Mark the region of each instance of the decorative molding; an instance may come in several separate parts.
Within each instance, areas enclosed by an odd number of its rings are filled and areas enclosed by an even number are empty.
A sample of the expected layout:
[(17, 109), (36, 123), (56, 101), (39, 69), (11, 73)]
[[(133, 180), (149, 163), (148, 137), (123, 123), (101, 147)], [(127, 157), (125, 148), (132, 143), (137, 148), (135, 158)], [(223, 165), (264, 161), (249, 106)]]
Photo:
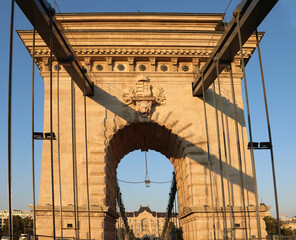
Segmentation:
[[(174, 56), (197, 57), (208, 57), (211, 55), (213, 48), (204, 49), (206, 48), (166, 48), (168, 49), (160, 48), (136, 48), (132, 49), (114, 48), (101, 48), (93, 47), (91, 48), (77, 48), (75, 51), (76, 55), (80, 56), (81, 55), (86, 56), (84, 55), (94, 56), (98, 55), (102, 56), (111, 55), (121, 56), (128, 55), (135, 55), (135, 56), (139, 55), (144, 56), (142, 55), (152, 56), (150, 55), (159, 56), (166, 56), (170, 55)], [(49, 56), (50, 52), (47, 47), (36, 47), (35, 54), (36, 56), (41, 55), (45, 55)], [(252, 54), (253, 49), (248, 48), (244, 48), (244, 58), (249, 58)], [(29, 48), (29, 51), (32, 52), (32, 49)]]
[(151, 66), (151, 70), (152, 72), (156, 71), (156, 57), (150, 57), (149, 59)]
[(91, 57), (84, 57), (84, 63), (85, 61), (87, 71), (91, 71), (92, 65), (92, 61)]
[(118, 63), (117, 68), (119, 71), (124, 71), (125, 69), (125, 68), (123, 64), (119, 64)]
[(188, 65), (184, 65), (186, 64), (182, 65), (182, 70), (185, 72), (187, 72), (189, 69)]
[(140, 71), (145, 71), (146, 70), (146, 66), (144, 64), (140, 64), (142, 65), (138, 65), (140, 66), (138, 67)]
[(99, 71), (102, 71), (104, 69), (102, 65), (101, 64), (97, 64), (99, 65), (96, 65), (96, 69)]
[(129, 71), (134, 71), (134, 57), (128, 57), (129, 69)]
[(56, 71), (60, 71), (61, 70), (61, 66), (57, 64), (55, 65), (54, 66), (54, 70)]
[(43, 62), (42, 66), (42, 70), (45, 71), (49, 71), (49, 58), (48, 57), (44, 57), (43, 59), (42, 57), (42, 64)]
[(167, 65), (163, 64), (160, 66), (160, 69), (163, 71), (167, 71), (168, 69)]
[(178, 64), (178, 58), (171, 58), (172, 67), (172, 71), (175, 72), (177, 72)]
[(200, 59), (198, 58), (193, 58), (192, 60), (193, 66), (199, 68), (200, 66)]
[(112, 71), (113, 69), (112, 70), (113, 66), (113, 58), (111, 57), (106, 57), (107, 67), (107, 71)]

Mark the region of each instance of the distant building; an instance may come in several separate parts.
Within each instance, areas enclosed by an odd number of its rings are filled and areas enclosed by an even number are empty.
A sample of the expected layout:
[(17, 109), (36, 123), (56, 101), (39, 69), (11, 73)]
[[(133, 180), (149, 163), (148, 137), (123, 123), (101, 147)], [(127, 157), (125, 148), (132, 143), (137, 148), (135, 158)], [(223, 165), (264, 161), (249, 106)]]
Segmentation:
[(292, 230), (296, 229), (296, 216), (293, 217), (289, 219), (283, 220), (282, 218), (283, 222), (282, 220), (283, 223), (283, 227), (288, 228), (292, 227), (291, 228)]
[[(136, 238), (147, 239), (153, 240), (154, 239), (158, 238), (161, 234), (165, 220), (166, 214), (166, 212), (161, 212), (151, 211), (148, 205), (147, 207), (142, 206), (141, 205), (138, 211), (128, 212), (126, 212), (126, 215), (130, 229), (134, 231), (133, 232)], [(175, 223), (179, 228), (180, 224), (177, 218), (177, 214), (172, 212), (172, 216), (171, 221)], [(121, 217), (117, 220), (116, 227), (117, 229), (122, 228), (124, 228), (124, 224), (122, 219)]]
[(282, 214), (278, 217), (280, 217), (280, 220), (284, 221), (289, 220), (289, 218), (287, 214)]
[[(21, 218), (30, 217), (32, 218), (33, 214), (31, 210), (13, 210), (12, 213), (13, 216), (20, 216)], [(4, 223), (4, 219), (7, 219), (9, 215), (9, 210), (0, 210), (0, 228), (2, 228)]]

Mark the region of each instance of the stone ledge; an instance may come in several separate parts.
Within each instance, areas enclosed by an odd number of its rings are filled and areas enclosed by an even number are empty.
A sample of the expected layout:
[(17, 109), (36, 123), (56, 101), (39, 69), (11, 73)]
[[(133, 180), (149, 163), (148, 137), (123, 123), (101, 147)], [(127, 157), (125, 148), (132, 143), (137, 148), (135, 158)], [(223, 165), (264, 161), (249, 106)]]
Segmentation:
[[(113, 208), (106, 206), (90, 206), (90, 211), (92, 214), (97, 213), (104, 213), (109, 216), (113, 217), (117, 219), (119, 217), (115, 210)], [(47, 212), (52, 211), (52, 206), (48, 205), (42, 205), (44, 206), (36, 205), (35, 208), (36, 212)], [(63, 206), (63, 212), (74, 212), (74, 206)], [(87, 208), (87, 206), (82, 206), (78, 207), (78, 212), (80, 213), (84, 213), (88, 211)], [(58, 213), (60, 212), (60, 208), (59, 206), (55, 206), (55, 212)], [(33, 209), (33, 206), (31, 205), (28, 206), (32, 209)]]
[[(205, 207), (199, 206), (201, 207), (185, 207), (181, 213), (180, 212), (178, 218), (181, 219), (185, 218), (192, 214), (197, 213), (212, 213), (213, 210), (212, 207), (208, 206), (203, 206)], [(270, 206), (262, 205), (261, 204), (259, 210), (261, 213), (266, 212), (270, 209)], [(243, 212), (243, 208), (241, 207), (233, 207), (232, 210), (233, 213), (238, 213)], [(246, 211), (249, 212), (256, 212), (256, 207), (252, 205), (246, 207)], [(214, 207), (214, 212), (217, 213), (221, 213), (223, 212), (222, 207)], [(229, 212), (230, 208), (228, 205), (225, 210), (227, 211), (225, 212)]]

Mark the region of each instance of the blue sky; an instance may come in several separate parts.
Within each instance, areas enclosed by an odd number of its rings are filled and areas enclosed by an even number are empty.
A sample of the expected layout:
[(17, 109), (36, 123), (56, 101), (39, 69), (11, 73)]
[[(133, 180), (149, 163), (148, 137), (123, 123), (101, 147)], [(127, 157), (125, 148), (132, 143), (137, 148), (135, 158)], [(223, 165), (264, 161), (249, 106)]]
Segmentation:
[[(296, 193), (295, 189), (296, 151), (294, 135), (296, 135), (294, 103), (295, 87), (295, 75), (294, 56), (296, 52), (296, 20), (294, 16), (296, 5), (295, 0), (281, 0), (274, 8), (258, 29), (266, 32), (261, 42), (262, 55), (266, 81), (270, 115), (274, 146), (280, 208), (280, 213), (287, 213), (290, 217), (296, 215)], [(28, 209), (27, 205), (31, 203), (31, 129), (31, 59), (27, 51), (16, 34), (14, 34), (13, 85), (12, 157), (13, 161), (13, 209)], [(56, 0), (62, 12), (135, 12), (139, 10), (143, 12), (193, 12), (200, 13), (223, 12), (230, 1), (216, 0), (199, 1), (187, 0), (180, 1), (162, 0), (152, 0), (148, 1), (130, 0), (99, 1), (91, 0), (82, 1), (76, 0)], [(0, 41), (0, 69), (1, 75), (0, 88), (0, 209), (7, 209), (7, 110), (9, 31), (10, 11), (10, 0), (2, 0), (0, 11), (1, 20), (0, 25), (1, 32)], [(255, 52), (247, 67), (247, 77), (251, 108), (253, 135), (254, 141), (264, 141), (268, 140), (257, 52)], [(152, 183), (150, 188), (146, 188), (142, 185), (130, 185), (121, 183), (123, 198), (127, 210), (137, 210), (140, 204), (150, 206), (152, 210), (164, 211), (167, 203), (170, 184), (157, 185)], [(274, 201), (270, 159), (268, 151), (256, 152), (256, 162), (260, 200), (271, 206), (271, 212), (274, 216)], [(118, 169), (118, 179), (133, 181), (143, 180), (145, 176), (144, 152), (136, 151), (127, 155), (121, 162)], [(156, 152), (148, 151), (149, 176), (152, 181), (166, 181), (171, 180), (172, 167), (168, 159)], [(40, 76), (36, 73), (35, 131), (42, 131), (43, 123), (43, 83)], [(33, 28), (16, 5), (15, 29), (31, 29)], [(36, 141), (36, 176), (39, 180), (42, 143)], [(239, 1), (233, 0), (226, 14), (226, 21), (231, 18), (233, 10)], [(133, 170), (135, 174), (132, 177), (126, 169)], [(39, 185), (37, 179), (37, 191)]]

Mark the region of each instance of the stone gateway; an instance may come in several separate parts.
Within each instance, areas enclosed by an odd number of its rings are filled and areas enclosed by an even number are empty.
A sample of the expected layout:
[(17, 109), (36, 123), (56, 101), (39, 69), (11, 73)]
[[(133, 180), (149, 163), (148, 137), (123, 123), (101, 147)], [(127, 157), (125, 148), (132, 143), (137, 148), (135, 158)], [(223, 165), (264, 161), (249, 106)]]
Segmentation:
[[(215, 117), (214, 94), (212, 86), (205, 92), (210, 149), (210, 165), (208, 159), (203, 100), (192, 95), (192, 83), (198, 71), (205, 63), (224, 31), (223, 14), (125, 13), (85, 13), (56, 15), (72, 47), (94, 83), (94, 95), (87, 98), (86, 108), (88, 135), (87, 141), (88, 151), (91, 233), (92, 239), (115, 240), (116, 206), (116, 169), (123, 156), (137, 149), (150, 149), (160, 152), (170, 160), (175, 170), (179, 208), (179, 219), (185, 240), (202, 240), (213, 239), (215, 232), (217, 240), (234, 233), (235, 238), (244, 238), (245, 228), (250, 238), (257, 235), (254, 184), (250, 154), (247, 149), (248, 142), (244, 118), (241, 85), (242, 74), (240, 56), (236, 56), (231, 64), (234, 78), (243, 168), (244, 193), (246, 201), (247, 221), (244, 221), (241, 185), (236, 139), (229, 73), (224, 70), (220, 76), (226, 137), (227, 153), (222, 147), (222, 173), (219, 164), (218, 140), (222, 142), (223, 138), (217, 140), (217, 126)], [(58, 156), (58, 141), (54, 140), (54, 175), (56, 230), (57, 236), (74, 237), (76, 232), (81, 240), (89, 237), (88, 226), (86, 162), (83, 93), (75, 86), (75, 105), (71, 105), (71, 77), (61, 68), (54, 67), (53, 76), (53, 129), (60, 144), (60, 163)], [(37, 221), (37, 235), (53, 235), (50, 166), (50, 141), (43, 141), (43, 150), (39, 201), (36, 207)], [(49, 50), (40, 37), (36, 36), (35, 58), (44, 82), (44, 132), (50, 131), (49, 112), (50, 101), (49, 70)], [(71, 107), (75, 109), (75, 139), (76, 183), (73, 185), (73, 164)], [(256, 46), (255, 36), (251, 36), (244, 46), (244, 57), (246, 61), (250, 58)], [(28, 50), (32, 55), (32, 31), (17, 31)], [(268, 207), (260, 205), (262, 236), (266, 235), (263, 217)], [(73, 190), (76, 186), (78, 222), (74, 220), (74, 209)], [(223, 207), (222, 182), (224, 186), (226, 210)], [(59, 90), (59, 110), (57, 106), (57, 90)], [(60, 122), (56, 121), (58, 110), (60, 115)], [(62, 211), (60, 211), (60, 192), (62, 201)], [(62, 225), (60, 221), (60, 213), (63, 217)], [(218, 127), (222, 128), (220, 117)], [(223, 223), (224, 214), (227, 220)]]

